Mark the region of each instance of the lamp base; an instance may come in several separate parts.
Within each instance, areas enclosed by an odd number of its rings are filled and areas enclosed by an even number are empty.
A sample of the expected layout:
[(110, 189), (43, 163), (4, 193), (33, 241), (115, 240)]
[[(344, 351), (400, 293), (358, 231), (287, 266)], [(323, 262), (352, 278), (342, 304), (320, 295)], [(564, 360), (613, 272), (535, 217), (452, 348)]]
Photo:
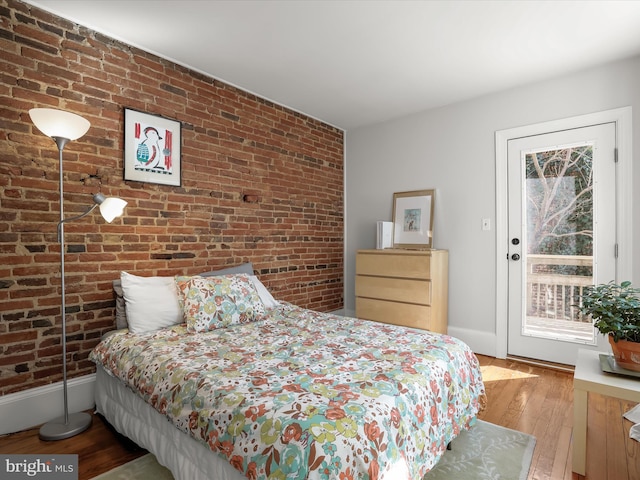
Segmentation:
[(83, 412), (68, 414), (68, 423), (65, 423), (65, 417), (63, 416), (46, 423), (40, 428), (39, 435), (40, 439), (46, 441), (52, 441), (65, 439), (76, 435), (88, 429), (91, 425), (92, 421), (92, 417), (90, 414)]

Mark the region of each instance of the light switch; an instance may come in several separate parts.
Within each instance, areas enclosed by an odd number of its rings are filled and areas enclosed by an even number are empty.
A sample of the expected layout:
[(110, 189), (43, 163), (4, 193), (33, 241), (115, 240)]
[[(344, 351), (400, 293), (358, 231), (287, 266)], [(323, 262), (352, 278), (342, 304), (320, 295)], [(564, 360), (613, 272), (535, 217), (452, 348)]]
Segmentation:
[(482, 221), (482, 230), (485, 231), (489, 231), (491, 228), (490, 218), (483, 218)]

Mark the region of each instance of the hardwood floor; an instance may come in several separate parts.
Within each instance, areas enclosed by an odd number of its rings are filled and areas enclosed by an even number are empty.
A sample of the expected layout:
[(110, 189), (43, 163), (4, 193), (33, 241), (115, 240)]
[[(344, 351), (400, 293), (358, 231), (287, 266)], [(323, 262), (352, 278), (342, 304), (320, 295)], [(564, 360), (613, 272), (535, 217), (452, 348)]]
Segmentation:
[(40, 440), (38, 435), (39, 429), (37, 428), (0, 437), (0, 453), (7, 454), (78, 454), (79, 471), (78, 480), (88, 480), (98, 475), (141, 456), (147, 452), (113, 430), (103, 418), (94, 414), (92, 424), (88, 430), (72, 438), (50, 442)]
[[(479, 417), (484, 420), (535, 435), (537, 439), (529, 479), (580, 480), (586, 479), (571, 472), (572, 398), (572, 373), (510, 360), (502, 360), (479, 355), (488, 398), (488, 407)], [(640, 480), (640, 443), (629, 438), (631, 423), (621, 416), (635, 404), (597, 395), (590, 395), (589, 402), (587, 469), (586, 480)], [(75, 453), (79, 455), (79, 480), (87, 480), (146, 453), (118, 435), (98, 416), (94, 416), (93, 423), (89, 430), (73, 438), (54, 442), (45, 442), (38, 439), (38, 428), (0, 437), (0, 453)]]
[[(550, 479), (555, 480), (581, 480), (586, 478), (571, 472), (571, 445), (573, 414), (573, 373), (511, 360), (503, 360), (477, 355), (481, 363), (489, 407), (478, 417), (490, 422), (534, 435), (537, 440), (528, 480)], [(630, 422), (622, 416), (636, 404), (590, 393), (588, 419), (586, 480), (640, 480), (640, 443), (629, 438)]]

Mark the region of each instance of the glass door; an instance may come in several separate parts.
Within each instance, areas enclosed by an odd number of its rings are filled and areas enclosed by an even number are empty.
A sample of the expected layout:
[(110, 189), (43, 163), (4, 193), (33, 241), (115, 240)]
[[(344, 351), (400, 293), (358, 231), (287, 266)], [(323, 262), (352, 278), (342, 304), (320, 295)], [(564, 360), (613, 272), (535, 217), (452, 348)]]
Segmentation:
[(590, 319), (582, 316), (579, 311), (580, 296), (587, 286), (615, 279), (615, 124), (606, 124), (509, 141), (508, 175), (509, 179), (509, 321), (508, 354), (574, 365), (578, 347), (598, 347), (599, 341)]

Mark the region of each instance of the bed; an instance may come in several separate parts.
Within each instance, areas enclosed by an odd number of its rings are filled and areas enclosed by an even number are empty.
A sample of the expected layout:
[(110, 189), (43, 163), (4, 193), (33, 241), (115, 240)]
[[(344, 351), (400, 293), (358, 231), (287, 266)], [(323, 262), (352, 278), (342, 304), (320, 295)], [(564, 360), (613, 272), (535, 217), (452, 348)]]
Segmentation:
[[(435, 465), (453, 437), (472, 426), (484, 400), (484, 387), (477, 359), (467, 345), (451, 336), (312, 311), (274, 300), (255, 277), (241, 273), (162, 279), (167, 290), (161, 299), (176, 294), (177, 309), (168, 320), (148, 320), (166, 313), (167, 308), (142, 297), (154, 291), (143, 278), (143, 289), (127, 289), (124, 275), (122, 283), (129, 326), (107, 335), (89, 356), (97, 364), (96, 409), (120, 432), (157, 456), (159, 462), (169, 468), (176, 479), (214, 479), (225, 480), (280, 478), (339, 479), (420, 479)], [(145, 320), (141, 329), (134, 317)]]

